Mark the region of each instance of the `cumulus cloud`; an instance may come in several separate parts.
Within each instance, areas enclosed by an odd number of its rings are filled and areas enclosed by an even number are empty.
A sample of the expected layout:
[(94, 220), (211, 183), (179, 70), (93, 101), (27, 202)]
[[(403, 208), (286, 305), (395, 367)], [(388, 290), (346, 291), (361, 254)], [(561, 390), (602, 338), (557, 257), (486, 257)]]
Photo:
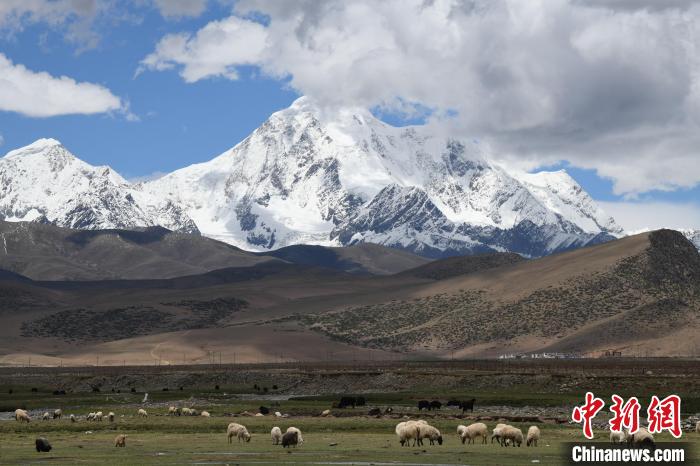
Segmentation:
[(598, 202), (605, 212), (613, 216), (618, 223), (628, 232), (636, 232), (663, 228), (680, 229), (700, 229), (700, 204), (692, 203), (648, 202)]
[[(239, 66), (254, 65), (270, 76), (287, 80), (299, 93), (312, 96), (324, 105), (360, 105), (398, 111), (416, 105), (435, 109), (435, 115), (457, 115), (439, 122), (455, 134), (478, 138), (491, 146), (496, 157), (529, 168), (566, 159), (576, 166), (594, 169), (613, 180), (616, 193), (630, 196), (653, 189), (670, 190), (700, 183), (700, 164), (696, 163), (700, 131), (700, 28), (700, 7), (695, 2), (679, 0), (666, 3), (664, 9), (650, 1), (617, 2), (610, 0), (462, 0), (312, 1), (240, 0), (232, 17), (209, 23), (197, 32), (165, 36), (141, 64), (141, 69), (177, 69), (187, 83), (214, 77), (237, 79)], [(266, 18), (263, 25), (249, 18)]]
[(201, 29), (195, 35), (183, 34), (171, 34), (166, 36), (158, 43), (154, 52), (142, 60), (140, 70), (146, 69), (164, 70), (180, 65), (180, 74), (186, 82), (194, 82), (207, 77), (222, 76), (231, 79), (238, 79), (237, 66), (255, 64), (264, 51), (267, 32), (262, 25), (233, 16), (223, 20), (211, 22)]
[(108, 112), (120, 112), (125, 114), (127, 119), (131, 119), (128, 106), (106, 88), (100, 85), (86, 82), (78, 82), (71, 78), (64, 76), (56, 77), (44, 72), (35, 72), (20, 64), (14, 64), (4, 55), (0, 53), (0, 110), (19, 113), (32, 117), (46, 117), (71, 114), (94, 114)]
[(207, 0), (154, 0), (155, 5), (163, 16), (170, 18), (193, 17), (201, 15), (207, 7)]

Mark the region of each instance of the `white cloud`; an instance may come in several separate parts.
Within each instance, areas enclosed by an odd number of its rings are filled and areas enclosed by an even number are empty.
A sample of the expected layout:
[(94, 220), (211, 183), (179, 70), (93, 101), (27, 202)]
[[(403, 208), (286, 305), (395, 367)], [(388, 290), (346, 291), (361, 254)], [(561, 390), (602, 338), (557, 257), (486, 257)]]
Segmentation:
[(157, 45), (155, 51), (142, 60), (140, 70), (146, 69), (165, 70), (177, 66), (181, 67), (180, 74), (186, 82), (194, 82), (207, 77), (222, 76), (231, 79), (237, 79), (236, 65), (255, 64), (264, 50), (267, 33), (262, 25), (241, 19), (234, 16), (220, 21), (211, 22), (201, 29), (193, 36), (186, 34), (171, 34), (164, 37)]
[[(188, 83), (211, 77), (238, 78), (237, 66), (254, 65), (270, 76), (288, 79), (293, 88), (327, 105), (356, 105), (400, 109), (414, 102), (439, 111), (457, 110), (458, 116), (441, 124), (466, 137), (477, 137), (489, 145), (499, 157), (531, 167), (564, 159), (612, 179), (617, 194), (632, 195), (654, 189), (675, 189), (700, 183), (700, 68), (700, 4), (676, 0), (661, 8), (657, 2), (597, 0), (464, 0), (310, 1), (242, 0), (236, 4), (236, 16), (210, 23), (194, 34), (167, 35), (159, 42), (155, 51), (143, 60), (141, 69), (177, 69)], [(244, 18), (259, 12), (270, 19), (268, 27)]]
[(56, 77), (44, 72), (35, 72), (20, 64), (14, 64), (4, 55), (0, 53), (0, 110), (19, 113), (32, 117), (46, 117), (71, 114), (92, 114), (108, 112), (122, 112), (129, 116), (128, 107), (117, 97), (106, 88), (100, 85), (86, 82), (78, 82), (71, 78), (64, 76)]
[(207, 4), (207, 0), (153, 0), (156, 6), (163, 16), (170, 18), (191, 17), (196, 17), (202, 14), (206, 8)]
[(28, 25), (38, 23), (43, 23), (63, 33), (66, 40), (76, 45), (79, 52), (96, 47), (101, 37), (93, 28), (93, 24), (97, 16), (106, 12), (111, 6), (111, 2), (102, 0), (1, 0), (0, 5), (0, 31), (9, 34), (21, 31)]
[(692, 203), (652, 202), (606, 202), (598, 201), (599, 205), (619, 223), (627, 232), (633, 232), (663, 228), (680, 229), (688, 228), (700, 229), (700, 204)]

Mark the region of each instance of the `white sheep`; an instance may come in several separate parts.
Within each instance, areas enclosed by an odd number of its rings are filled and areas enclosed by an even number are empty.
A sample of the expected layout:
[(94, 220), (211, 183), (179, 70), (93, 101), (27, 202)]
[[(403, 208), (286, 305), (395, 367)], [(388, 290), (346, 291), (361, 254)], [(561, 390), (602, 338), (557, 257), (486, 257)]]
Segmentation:
[(463, 434), (466, 429), (466, 426), (464, 425), (458, 425), (457, 428), (457, 433), (458, 437), (462, 438)]
[(521, 430), (513, 426), (507, 425), (501, 429), (501, 446), (507, 446), (509, 441), (510, 441), (515, 448), (516, 444), (519, 448), (523, 442), (524, 437)]
[(610, 442), (613, 443), (624, 443), (627, 439), (627, 435), (625, 431), (623, 430), (616, 432), (611, 430), (610, 433)]
[(42, 416), (42, 418), (44, 421), (48, 421), (50, 418), (50, 414), (48, 412), (44, 412)]
[(243, 439), (247, 442), (250, 442), (251, 436), (246, 427), (240, 424), (236, 423), (229, 423), (227, 430), (228, 442), (232, 444), (232, 438), (235, 437), (237, 438), (239, 442)]
[(431, 446), (436, 442), (440, 445), (442, 445), (443, 441), (442, 435), (438, 429), (426, 423), (421, 423), (419, 422), (417, 423), (419, 430), (418, 444), (421, 445), (423, 444), (422, 439), (428, 439)]
[(281, 412), (277, 411), (273, 414), (277, 417), (283, 417)]
[(63, 414), (61, 409), (55, 409), (53, 415), (53, 419), (61, 419)]
[(31, 422), (31, 418), (30, 417), (26, 411), (22, 409), (16, 409), (15, 414), (15, 420), (19, 422), (27, 422), (27, 423)]
[(293, 427), (288, 427), (288, 428), (285, 433), (292, 433), (296, 432), (297, 433), (298, 445), (301, 446), (304, 442), (303, 438), (302, 433), (299, 428)]
[(271, 438), (274, 446), (275, 445), (279, 445), (282, 439), (282, 433), (280, 428), (276, 426), (271, 429)]
[(141, 417), (148, 417), (148, 415), (147, 411), (141, 408), (137, 410), (137, 415)]
[(499, 423), (492, 431), (491, 441), (492, 445), (494, 440), (496, 440), (499, 444), (501, 443), (502, 431), (503, 428), (508, 426), (507, 424)]
[(536, 426), (530, 426), (527, 433), (526, 442), (526, 446), (538, 446), (538, 441), (540, 438), (541, 433), (539, 428)]
[(414, 440), (413, 446), (415, 446), (417, 442), (420, 433), (418, 425), (416, 421), (405, 421), (397, 424), (395, 428), (395, 432), (399, 439), (401, 446), (410, 446), (410, 440)]
[(211, 417), (210, 413), (207, 411), (202, 411), (200, 414), (201, 417), (205, 417), (207, 418)]
[(169, 406), (168, 410), (168, 414), (169, 416), (176, 415), (177, 413), (177, 408), (174, 406)]
[(113, 423), (115, 420), (115, 413), (113, 412), (109, 412), (107, 416), (108, 419), (110, 423)]
[(181, 409), (182, 415), (191, 415), (191, 411), (193, 411), (189, 408), (185, 407)]
[(86, 416), (86, 420), (93, 420), (95, 415), (95, 413), (94, 412), (91, 412)]
[(644, 427), (640, 427), (636, 433), (632, 434), (628, 432), (627, 435), (627, 442), (635, 446), (645, 445), (650, 446), (655, 445), (654, 438), (652, 434)]
[(461, 439), (463, 444), (467, 441), (467, 443), (475, 443), (476, 438), (481, 437), (482, 439), (482, 444), (487, 443), (488, 431), (486, 424), (482, 423), (473, 423), (466, 427), (462, 435)]
[(76, 415), (70, 414), (70, 421), (74, 423), (78, 421), (77, 420), (75, 416)]
[(331, 413), (332, 412), (328, 409), (322, 411), (320, 415), (322, 417), (328, 417)]
[(102, 422), (104, 416), (103, 415), (102, 411), (97, 411), (94, 416), (94, 420)]

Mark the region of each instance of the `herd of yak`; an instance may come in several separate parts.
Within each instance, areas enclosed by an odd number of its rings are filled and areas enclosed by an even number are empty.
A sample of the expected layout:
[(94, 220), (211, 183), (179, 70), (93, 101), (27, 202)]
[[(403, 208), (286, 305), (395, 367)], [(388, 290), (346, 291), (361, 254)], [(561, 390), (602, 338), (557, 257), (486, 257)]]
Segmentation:
[[(338, 403), (333, 403), (333, 408), (353, 408), (366, 405), (366, 401), (364, 397), (360, 396), (343, 396)], [(467, 411), (473, 412), (474, 408), (474, 404), (476, 400), (473, 398), (469, 400), (463, 401), (452, 399), (445, 404), (448, 407), (457, 407), (462, 410), (463, 413)], [(427, 401), (429, 400), (420, 400), (417, 406), (420, 411), (425, 410), (429, 411), (442, 409), (443, 403), (437, 400)], [(380, 413), (374, 413), (370, 412), (370, 415)], [(391, 411), (387, 411), (388, 414)], [(373, 411), (377, 409), (376, 407)], [(388, 410), (392, 408), (387, 408)]]

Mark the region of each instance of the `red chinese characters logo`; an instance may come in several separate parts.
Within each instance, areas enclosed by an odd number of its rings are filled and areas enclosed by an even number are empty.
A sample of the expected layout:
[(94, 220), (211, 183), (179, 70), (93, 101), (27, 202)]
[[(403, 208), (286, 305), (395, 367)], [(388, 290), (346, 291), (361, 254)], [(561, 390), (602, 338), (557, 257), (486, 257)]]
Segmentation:
[(575, 407), (572, 414), (573, 421), (579, 423), (583, 423), (583, 432), (585, 437), (592, 440), (594, 437), (592, 430), (592, 420), (605, 405), (603, 400), (594, 396), (592, 392), (587, 392), (585, 399), (586, 400), (584, 405)]
[(613, 403), (610, 408), (610, 412), (613, 413), (613, 417), (608, 421), (611, 432), (620, 432), (624, 429), (626, 429), (633, 434), (637, 432), (639, 428), (639, 413), (641, 406), (637, 398), (632, 396), (626, 403), (619, 395), (612, 395)]
[(681, 422), (680, 407), (681, 400), (679, 396), (675, 395), (671, 395), (661, 400), (654, 395), (647, 410), (649, 429), (650, 433), (659, 433), (667, 429), (675, 438), (680, 438), (682, 434), (680, 423)]

